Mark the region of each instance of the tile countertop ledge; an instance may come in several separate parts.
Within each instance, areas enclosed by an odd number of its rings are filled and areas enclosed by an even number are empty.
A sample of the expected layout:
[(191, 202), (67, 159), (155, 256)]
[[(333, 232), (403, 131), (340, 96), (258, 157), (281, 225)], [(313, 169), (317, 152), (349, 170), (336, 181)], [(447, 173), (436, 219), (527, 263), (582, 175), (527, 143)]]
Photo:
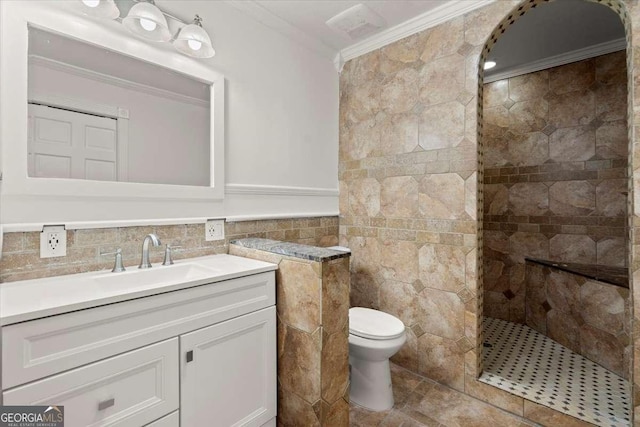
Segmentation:
[[(249, 275), (276, 270), (276, 265), (260, 261), (224, 254), (180, 260), (172, 266), (155, 265), (149, 270), (139, 270), (136, 266), (128, 267), (126, 272), (114, 273), (107, 270), (46, 278), (11, 282), (0, 284), (0, 321), (3, 326), (11, 324), (124, 301), (193, 287), (227, 280)], [(155, 273), (154, 277), (160, 276), (163, 269), (167, 271), (167, 280), (141, 281), (133, 285), (121, 286), (113, 283), (120, 277), (125, 281), (128, 276), (150, 272)], [(170, 278), (173, 268), (181, 269), (189, 265), (194, 266), (195, 272), (184, 279)]]
[(286, 242), (260, 238), (245, 238), (243, 239), (233, 240), (229, 243), (251, 249), (260, 250), (286, 256), (319, 262), (323, 262), (350, 256), (349, 252), (334, 250), (326, 248)]

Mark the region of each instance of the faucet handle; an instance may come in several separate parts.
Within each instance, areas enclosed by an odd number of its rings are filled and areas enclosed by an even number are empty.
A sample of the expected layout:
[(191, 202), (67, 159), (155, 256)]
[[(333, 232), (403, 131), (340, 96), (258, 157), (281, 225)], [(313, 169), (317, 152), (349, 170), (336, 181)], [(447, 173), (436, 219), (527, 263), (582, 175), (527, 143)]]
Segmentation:
[(181, 246), (172, 246), (169, 244), (166, 245), (164, 260), (162, 265), (164, 266), (173, 265), (174, 263), (172, 257), (172, 251), (176, 249), (183, 247)]
[(101, 252), (100, 254), (101, 256), (106, 255), (114, 255), (115, 253), (115, 261), (114, 266), (112, 270), (112, 272), (121, 272), (126, 271), (125, 267), (123, 266), (122, 255), (122, 249), (120, 248), (116, 248), (118, 249), (114, 252), (107, 252), (105, 253)]

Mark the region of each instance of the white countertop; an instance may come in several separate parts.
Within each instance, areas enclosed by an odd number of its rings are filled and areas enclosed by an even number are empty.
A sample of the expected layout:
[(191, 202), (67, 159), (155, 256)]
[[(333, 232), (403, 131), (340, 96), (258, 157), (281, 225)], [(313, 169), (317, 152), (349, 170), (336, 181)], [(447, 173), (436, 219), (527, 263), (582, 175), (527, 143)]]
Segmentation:
[(153, 295), (275, 270), (276, 265), (256, 260), (223, 254), (176, 261), (173, 266), (154, 265), (150, 270), (139, 270), (136, 266), (128, 267), (126, 272), (114, 273), (107, 271), (92, 272), (30, 280), (11, 282), (0, 284), (0, 321), (3, 326), (35, 319)]

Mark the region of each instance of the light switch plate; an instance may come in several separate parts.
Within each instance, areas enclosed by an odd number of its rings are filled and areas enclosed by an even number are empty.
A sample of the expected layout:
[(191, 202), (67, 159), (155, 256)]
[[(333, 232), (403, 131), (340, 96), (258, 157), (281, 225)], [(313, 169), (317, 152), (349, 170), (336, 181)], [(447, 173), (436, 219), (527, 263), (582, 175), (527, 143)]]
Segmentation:
[(224, 220), (222, 219), (207, 220), (205, 226), (205, 240), (208, 241), (224, 240), (225, 236), (224, 231)]

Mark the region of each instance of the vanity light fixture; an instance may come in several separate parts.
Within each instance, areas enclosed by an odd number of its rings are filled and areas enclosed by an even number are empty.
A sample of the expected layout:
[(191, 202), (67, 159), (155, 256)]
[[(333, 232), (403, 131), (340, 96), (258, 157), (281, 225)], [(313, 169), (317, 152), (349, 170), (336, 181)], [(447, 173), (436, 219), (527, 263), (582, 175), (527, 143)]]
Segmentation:
[[(124, 18), (120, 18), (120, 9), (114, 0), (79, 0), (82, 4), (84, 13), (92, 16), (118, 20), (134, 35), (145, 40), (157, 42), (171, 42), (176, 50), (186, 55), (196, 58), (212, 58), (215, 54), (215, 50), (212, 45), (211, 38), (202, 26), (202, 18), (197, 14), (192, 23), (188, 24), (179, 19), (160, 10), (155, 4), (154, 0), (117, 0), (121, 7), (125, 4), (125, 13), (129, 4), (133, 4)], [(172, 22), (170, 26), (167, 18)]]
[(179, 51), (190, 56), (201, 58), (209, 58), (215, 56), (215, 51), (212, 46), (210, 38), (206, 31), (202, 27), (202, 20), (199, 15), (196, 15), (192, 24), (187, 25), (181, 29), (173, 42), (174, 47)]
[(104, 18), (111, 19), (115, 19), (120, 16), (120, 12), (115, 3), (114, 0), (81, 0), (82, 4), (84, 5), (83, 12), (88, 15)]
[(486, 61), (484, 65), (484, 70), (488, 70), (493, 68), (498, 64), (494, 61)]
[(167, 20), (162, 12), (155, 4), (153, 0), (149, 0), (146, 2), (139, 2), (132, 7), (127, 15), (122, 21), (123, 25), (136, 36), (150, 41), (161, 42), (167, 42), (171, 40), (172, 36), (168, 26)]

